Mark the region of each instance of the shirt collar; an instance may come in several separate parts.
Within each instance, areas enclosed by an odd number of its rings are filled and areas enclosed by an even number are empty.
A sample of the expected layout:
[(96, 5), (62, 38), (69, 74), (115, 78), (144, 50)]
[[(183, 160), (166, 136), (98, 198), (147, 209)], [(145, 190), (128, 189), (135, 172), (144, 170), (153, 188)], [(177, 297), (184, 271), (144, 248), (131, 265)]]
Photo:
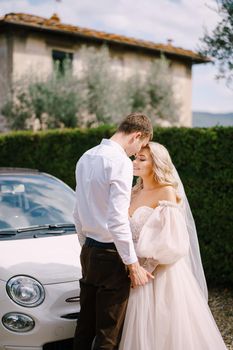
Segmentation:
[(118, 143), (110, 139), (102, 139), (101, 144), (103, 144), (116, 148), (122, 152), (126, 155), (126, 153), (122, 146)]

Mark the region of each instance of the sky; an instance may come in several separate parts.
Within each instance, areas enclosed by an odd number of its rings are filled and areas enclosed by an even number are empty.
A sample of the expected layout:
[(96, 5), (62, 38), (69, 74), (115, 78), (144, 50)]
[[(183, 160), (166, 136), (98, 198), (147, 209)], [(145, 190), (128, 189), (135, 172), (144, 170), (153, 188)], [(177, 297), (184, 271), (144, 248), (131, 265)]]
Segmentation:
[[(32, 14), (44, 17), (49, 17), (55, 12), (58, 14), (62, 22), (88, 28), (104, 31), (110, 33), (115, 33), (146, 40), (150, 40), (156, 43), (167, 43), (167, 39), (172, 39), (174, 46), (197, 51), (200, 39), (203, 35), (205, 27), (210, 32), (214, 29), (220, 18), (216, 10), (216, 0), (97, 0), (4, 0), (0, 0), (0, 16), (12, 12), (20, 12)], [(192, 107), (193, 111), (202, 111), (216, 113), (222, 113), (233, 112), (233, 91), (227, 88), (224, 81), (217, 82), (214, 77), (217, 72), (216, 67), (211, 64), (199, 64), (193, 66), (193, 78)]]

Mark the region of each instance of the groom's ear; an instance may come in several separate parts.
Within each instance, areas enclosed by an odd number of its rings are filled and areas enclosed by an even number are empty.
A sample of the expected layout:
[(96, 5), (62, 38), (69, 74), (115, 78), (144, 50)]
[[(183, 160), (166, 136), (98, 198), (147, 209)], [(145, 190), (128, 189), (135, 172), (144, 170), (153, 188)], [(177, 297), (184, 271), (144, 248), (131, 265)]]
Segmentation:
[(131, 132), (129, 139), (129, 143), (132, 144), (136, 141), (136, 142), (141, 139), (142, 134), (139, 130), (139, 132), (137, 131), (132, 133)]
[(142, 132), (138, 131), (139, 132), (135, 132), (135, 139), (137, 140), (141, 139), (142, 136)]

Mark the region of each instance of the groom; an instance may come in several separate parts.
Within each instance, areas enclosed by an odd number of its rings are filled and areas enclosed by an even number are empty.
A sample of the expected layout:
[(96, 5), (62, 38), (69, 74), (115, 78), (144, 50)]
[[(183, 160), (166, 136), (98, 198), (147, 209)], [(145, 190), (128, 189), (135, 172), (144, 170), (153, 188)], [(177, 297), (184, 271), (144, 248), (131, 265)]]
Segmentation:
[(132, 113), (124, 119), (113, 136), (109, 139), (103, 139), (99, 145), (85, 152), (78, 162), (76, 168), (76, 203), (74, 211), (74, 217), (77, 234), (82, 248), (80, 257), (83, 275), (80, 281), (80, 302), (81, 308), (74, 339), (74, 350), (109, 350), (118, 349), (125, 315), (130, 286), (137, 287), (146, 284), (152, 276), (139, 265), (133, 244), (128, 215), (133, 175), (132, 162), (128, 157), (134, 155), (149, 142), (153, 134), (153, 128), (148, 117), (140, 113)]

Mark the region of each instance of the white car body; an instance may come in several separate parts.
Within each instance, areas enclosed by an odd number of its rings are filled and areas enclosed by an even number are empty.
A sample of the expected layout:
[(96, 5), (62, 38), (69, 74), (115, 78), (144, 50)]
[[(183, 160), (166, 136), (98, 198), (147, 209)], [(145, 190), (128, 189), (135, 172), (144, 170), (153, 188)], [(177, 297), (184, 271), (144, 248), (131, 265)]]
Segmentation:
[[(79, 302), (66, 302), (67, 299), (75, 297), (79, 295), (79, 280), (81, 273), (79, 260), (80, 248), (76, 233), (63, 236), (35, 238), (1, 242), (0, 267), (0, 320), (7, 312), (19, 312), (31, 316), (35, 322), (35, 328), (31, 331), (23, 334), (19, 337), (19, 333), (15, 333), (7, 329), (1, 324), (0, 331), (0, 349), (3, 350), (36, 350), (43, 350), (43, 344), (73, 337), (76, 324), (76, 320), (61, 318), (62, 316), (79, 312)], [(5, 287), (7, 282), (12, 276), (25, 275), (35, 278), (44, 286), (45, 292), (45, 299), (43, 303), (38, 306), (29, 308), (18, 305), (9, 297)]]
[[(80, 247), (77, 235), (72, 220), (72, 209), (75, 198), (74, 191), (58, 179), (43, 173), (26, 172), (22, 171), (9, 173), (2, 171), (4, 176), (0, 173), (0, 222), (1, 226), (0, 233), (0, 350), (53, 350), (58, 349), (71, 350), (66, 344), (71, 344), (80, 308), (79, 301), (79, 281), (81, 277), (80, 254)], [(15, 277), (20, 278), (31, 279), (41, 286), (43, 297), (39, 304), (20, 303), (12, 297), (9, 281)], [(13, 317), (20, 315), (25, 315), (31, 318), (33, 326), (27, 331), (23, 328), (11, 328), (5, 320), (9, 314)], [(25, 184), (18, 186), (18, 193), (10, 190), (10, 181)], [(30, 226), (18, 230), (16, 224), (20, 220)], [(57, 215), (64, 212), (65, 220), (57, 224)], [(35, 183), (35, 195), (27, 189)], [(15, 196), (19, 199), (18, 203), (7, 201)], [(24, 297), (21, 288), (19, 301)], [(43, 202), (39, 202), (39, 196), (42, 196)], [(47, 225), (47, 218), (53, 221)], [(51, 217), (46, 211), (51, 209)], [(34, 224), (29, 224), (32, 219)], [(29, 285), (27, 292), (31, 290)], [(42, 194), (38, 193), (41, 188)], [(18, 227), (23, 227), (21, 223)], [(36, 188), (37, 184), (41, 187)]]

